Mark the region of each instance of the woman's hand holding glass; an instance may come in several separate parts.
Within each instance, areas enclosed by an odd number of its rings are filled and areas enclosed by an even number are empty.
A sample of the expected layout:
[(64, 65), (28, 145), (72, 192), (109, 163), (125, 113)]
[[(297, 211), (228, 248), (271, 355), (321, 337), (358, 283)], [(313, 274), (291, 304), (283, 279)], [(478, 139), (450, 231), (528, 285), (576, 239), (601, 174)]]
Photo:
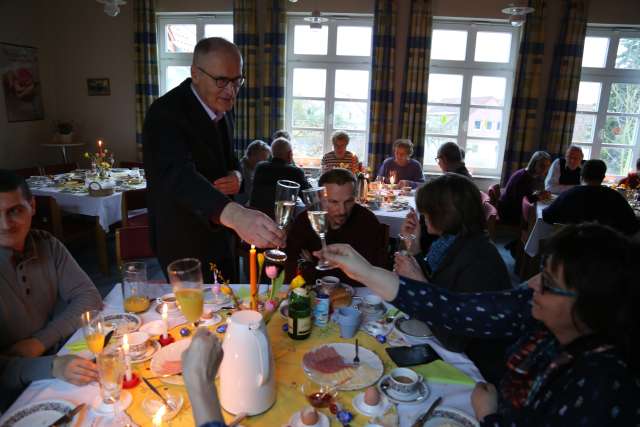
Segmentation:
[(411, 255), (404, 255), (396, 252), (394, 259), (394, 271), (400, 276), (406, 277), (417, 281), (424, 282), (428, 281), (425, 276), (421, 268), (414, 257)]
[(413, 240), (410, 248), (407, 248), (407, 252), (411, 254), (415, 254), (420, 252), (420, 235), (421, 229), (419, 219), (419, 217), (414, 209), (410, 207), (410, 210), (402, 224), (400, 230), (400, 235), (412, 235), (416, 237)]

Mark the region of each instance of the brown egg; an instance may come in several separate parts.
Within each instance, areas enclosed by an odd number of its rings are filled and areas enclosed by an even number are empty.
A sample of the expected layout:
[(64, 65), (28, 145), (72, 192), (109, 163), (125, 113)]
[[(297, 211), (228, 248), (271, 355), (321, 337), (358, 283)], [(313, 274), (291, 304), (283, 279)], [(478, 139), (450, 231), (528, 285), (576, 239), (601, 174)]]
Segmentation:
[(309, 425), (307, 426), (315, 425), (318, 421), (319, 417), (317, 411), (312, 407), (305, 407), (301, 412), (301, 420), (304, 426), (305, 425)]
[(376, 406), (379, 404), (380, 400), (380, 394), (377, 388), (375, 387), (370, 387), (365, 391), (364, 396), (364, 403), (370, 406)]

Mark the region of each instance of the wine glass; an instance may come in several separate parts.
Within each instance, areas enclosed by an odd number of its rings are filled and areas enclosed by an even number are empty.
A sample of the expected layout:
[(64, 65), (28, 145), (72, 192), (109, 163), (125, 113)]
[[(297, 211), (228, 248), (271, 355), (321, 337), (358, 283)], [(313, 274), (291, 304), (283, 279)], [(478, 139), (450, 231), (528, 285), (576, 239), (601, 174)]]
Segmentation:
[(106, 333), (104, 320), (99, 310), (93, 310), (82, 313), (81, 318), (82, 329), (85, 340), (90, 351), (96, 356), (102, 352)]
[[(307, 214), (312, 227), (320, 238), (323, 252), (326, 248), (326, 243), (325, 236), (328, 230), (327, 214), (325, 204), (325, 187), (318, 187), (305, 190), (302, 191), (302, 197), (304, 202), (307, 207)], [(316, 269), (321, 270), (326, 270), (333, 269), (327, 260), (321, 259), (316, 266)]]
[[(299, 184), (293, 181), (285, 180), (277, 180), (275, 196), (275, 220), (280, 230), (284, 230), (292, 219), (300, 186)], [(275, 262), (282, 262), (286, 261), (286, 253), (278, 248), (265, 251), (265, 258)]]
[(402, 243), (404, 248), (400, 252), (401, 255), (409, 255), (409, 252), (416, 238), (417, 237), (413, 234), (409, 233), (400, 233), (398, 236)]
[(203, 295), (203, 279), (200, 260), (193, 258), (185, 258), (174, 261), (167, 267), (169, 279), (176, 297), (178, 305), (184, 317), (196, 327), (203, 313), (204, 296)]
[(124, 352), (121, 347), (109, 346), (97, 355), (97, 363), (100, 388), (100, 394), (104, 405), (113, 405), (114, 421), (118, 419), (118, 402), (120, 401), (122, 390), (122, 384), (124, 377), (126, 368), (125, 361)]

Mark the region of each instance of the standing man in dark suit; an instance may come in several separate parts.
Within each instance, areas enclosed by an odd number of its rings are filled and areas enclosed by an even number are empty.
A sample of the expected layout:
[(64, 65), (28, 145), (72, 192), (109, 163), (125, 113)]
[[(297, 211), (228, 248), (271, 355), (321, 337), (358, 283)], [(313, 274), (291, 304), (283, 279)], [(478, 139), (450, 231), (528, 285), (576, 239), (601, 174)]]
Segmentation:
[(202, 263), (205, 282), (213, 279), (207, 265), (213, 261), (228, 279), (234, 280), (236, 276), (234, 265), (231, 229), (235, 231), (242, 239), (259, 247), (274, 247), (284, 244), (283, 234), (272, 220), (260, 212), (247, 209), (231, 200), (232, 195), (237, 194), (241, 187), (241, 176), (232, 145), (234, 123), (231, 113), (238, 91), (244, 82), (241, 54), (235, 45), (221, 38), (207, 38), (199, 41), (195, 48), (191, 68), (191, 77), (153, 103), (146, 116), (143, 133), (143, 149), (148, 188), (148, 201), (153, 245), (164, 271), (173, 260), (186, 257), (198, 258)]

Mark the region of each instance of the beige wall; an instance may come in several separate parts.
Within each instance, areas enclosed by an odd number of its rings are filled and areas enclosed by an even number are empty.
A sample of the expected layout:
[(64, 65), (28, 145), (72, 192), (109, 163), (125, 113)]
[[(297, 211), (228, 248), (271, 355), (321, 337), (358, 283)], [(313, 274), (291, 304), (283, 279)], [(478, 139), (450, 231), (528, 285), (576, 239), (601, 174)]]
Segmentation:
[[(69, 0), (52, 2), (45, 0), (0, 0), (0, 41), (39, 47), (40, 70), (45, 108), (45, 120), (19, 123), (7, 123), (4, 102), (0, 99), (0, 167), (24, 167), (36, 163), (57, 162), (60, 154), (54, 149), (40, 147), (40, 143), (49, 141), (52, 136), (52, 123), (57, 119), (72, 119), (78, 126), (78, 138), (88, 143), (87, 149), (92, 149), (97, 139), (102, 137), (120, 160), (135, 159), (135, 85), (133, 0), (123, 7), (120, 15), (114, 19), (104, 14), (100, 5), (92, 0)], [(628, 25), (640, 25), (640, 7), (637, 0), (591, 0), (589, 22)], [(433, 0), (433, 14), (437, 16), (491, 18), (502, 18), (500, 10), (507, 2), (500, 0)], [(345, 13), (373, 13), (374, 0), (300, 0), (296, 3), (287, 3), (287, 10), (294, 12), (306, 12), (317, 6), (324, 12)], [(233, 0), (157, 0), (157, 11), (162, 12), (198, 12), (232, 10)], [(111, 83), (111, 97), (88, 97), (86, 91), (86, 79), (90, 77), (108, 77)], [(558, 0), (548, 0), (547, 37), (550, 41), (561, 24)], [(399, 107), (399, 95), (402, 82), (405, 53), (399, 40), (397, 48), (395, 86), (398, 95), (395, 103)], [(407, 30), (410, 0), (399, 0), (398, 41)], [(546, 51), (544, 67), (550, 70), (552, 47)], [(82, 149), (74, 149), (71, 154), (79, 160)]]

